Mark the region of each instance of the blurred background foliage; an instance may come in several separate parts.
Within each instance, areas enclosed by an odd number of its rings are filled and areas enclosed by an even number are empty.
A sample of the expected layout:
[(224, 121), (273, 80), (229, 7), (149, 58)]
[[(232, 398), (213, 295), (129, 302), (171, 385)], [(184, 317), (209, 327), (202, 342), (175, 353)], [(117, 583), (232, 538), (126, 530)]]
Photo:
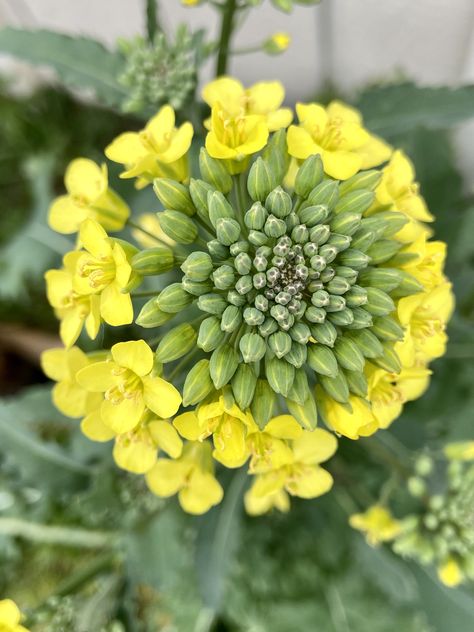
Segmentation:
[[(295, 630), (326, 632), (390, 632), (396, 628), (409, 632), (469, 632), (474, 618), (474, 592), (470, 585), (454, 590), (441, 586), (432, 572), (396, 557), (388, 547), (370, 548), (347, 524), (348, 515), (374, 502), (385, 483), (397, 484), (395, 461), (411, 469), (419, 453), (436, 453), (446, 441), (473, 438), (474, 413), (474, 199), (468, 196), (456, 163), (450, 128), (474, 116), (474, 88), (420, 88), (410, 83), (370, 86), (354, 97), (368, 128), (405, 150), (414, 162), (423, 195), (436, 218), (435, 234), (448, 243), (447, 275), (453, 282), (457, 300), (447, 355), (434, 363), (434, 374), (428, 394), (408, 406), (391, 429), (363, 442), (340, 441), (340, 451), (330, 467), (336, 481), (334, 493), (315, 502), (294, 501), (291, 513), (251, 519), (242, 513), (243, 480), (238, 472), (221, 480), (226, 489), (224, 503), (199, 519), (184, 515), (173, 501), (165, 502), (149, 494), (142, 480), (117, 469), (113, 463), (109, 447), (88, 441), (80, 434), (79, 425), (62, 417), (50, 404), (50, 388), (38, 368), (40, 352), (56, 343), (56, 322), (44, 296), (43, 274), (72, 243), (49, 230), (45, 220), (50, 200), (63, 191), (62, 176), (69, 160), (82, 155), (102, 162), (104, 146), (121, 131), (141, 128), (142, 113), (124, 114), (127, 91), (117, 78), (125, 71), (125, 58), (92, 41), (43, 32), (36, 37), (7, 28), (0, 33), (0, 49), (33, 62), (55, 66), (61, 83), (15, 97), (6, 83), (0, 88), (0, 187), (3, 195), (0, 222), (0, 593), (14, 598), (28, 616), (28, 626), (35, 632), (155, 632), (289, 632)], [(153, 193), (136, 191), (121, 181), (119, 191), (128, 197), (134, 213), (154, 210)], [(77, 98), (77, 88), (88, 89), (95, 98)], [(200, 55), (205, 54), (201, 37), (193, 38)], [(61, 85), (75, 87), (75, 95)]]

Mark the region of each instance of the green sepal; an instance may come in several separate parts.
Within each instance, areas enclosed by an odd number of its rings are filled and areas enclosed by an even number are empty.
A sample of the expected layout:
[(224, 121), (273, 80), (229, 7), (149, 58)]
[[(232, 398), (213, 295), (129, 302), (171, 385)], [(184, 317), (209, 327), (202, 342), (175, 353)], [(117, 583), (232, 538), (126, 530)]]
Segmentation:
[(386, 292), (390, 292), (400, 284), (403, 278), (403, 271), (395, 268), (372, 268), (362, 271), (359, 276), (359, 281), (365, 285), (380, 289)]
[(244, 363), (251, 363), (259, 361), (265, 355), (267, 348), (265, 340), (258, 333), (247, 333), (239, 340), (239, 348), (243, 358)]
[(211, 257), (207, 253), (200, 251), (196, 251), (189, 254), (188, 256), (181, 266), (181, 269), (188, 278), (194, 281), (206, 281), (213, 269), (213, 263)]
[(317, 426), (318, 418), (316, 403), (312, 394), (309, 394), (303, 405), (299, 404), (299, 403), (288, 398), (284, 399), (289, 412), (298, 422), (302, 427), (308, 430), (312, 430)]
[(348, 337), (338, 337), (334, 346), (334, 352), (340, 366), (350, 371), (363, 371), (365, 363), (365, 359), (363, 354), (354, 340)]
[(356, 232), (360, 225), (361, 214), (355, 211), (346, 211), (335, 216), (330, 223), (331, 230), (333, 233), (337, 233), (349, 236), (351, 236)]
[(130, 262), (133, 271), (142, 276), (158, 275), (169, 271), (173, 269), (175, 261), (173, 251), (166, 246), (159, 246), (148, 249), (139, 252), (133, 256)]
[(253, 399), (251, 405), (251, 413), (260, 430), (262, 430), (273, 415), (277, 397), (276, 394), (265, 379), (258, 379), (257, 382)]
[(185, 185), (171, 179), (165, 178), (156, 178), (153, 183), (153, 188), (155, 193), (165, 209), (168, 209), (180, 212), (190, 216), (196, 212), (193, 202), (188, 189)]
[(330, 180), (325, 180), (312, 189), (307, 198), (307, 202), (312, 205), (325, 205), (331, 212), (336, 205), (339, 195), (338, 182)]
[(285, 356), (285, 360), (291, 364), (297, 369), (303, 366), (307, 359), (307, 345), (294, 342), (293, 341), (291, 349), (287, 355)]
[(166, 235), (178, 243), (183, 244), (190, 244), (194, 242), (198, 235), (198, 230), (193, 220), (179, 211), (170, 210), (166, 210), (157, 214), (161, 228)]
[(177, 313), (181, 311), (191, 304), (194, 299), (189, 293), (185, 291), (180, 283), (173, 283), (162, 290), (162, 291), (157, 298), (157, 306), (163, 311), (169, 313)]
[(403, 246), (403, 243), (388, 239), (380, 239), (371, 245), (366, 254), (370, 257), (371, 263), (373, 265), (379, 265), (388, 261), (394, 257)]
[(210, 316), (204, 320), (200, 325), (199, 332), (197, 339), (197, 346), (206, 352), (214, 351), (217, 347), (221, 345), (225, 338), (225, 334), (222, 330), (220, 320), (215, 316)]
[(190, 294), (194, 296), (199, 296), (211, 292), (213, 288), (213, 284), (209, 280), (202, 282), (193, 281), (186, 276), (183, 276), (181, 281), (183, 289)]
[(402, 280), (398, 286), (391, 294), (392, 298), (401, 298), (422, 292), (424, 288), (422, 284), (412, 275), (404, 271), (400, 271), (402, 276)]
[(240, 364), (237, 369), (231, 381), (232, 390), (237, 404), (241, 410), (248, 409), (254, 396), (257, 383), (257, 377), (253, 367), (248, 364)]
[(353, 285), (349, 291), (344, 296), (347, 306), (353, 308), (361, 306), (367, 304), (367, 289), (361, 286), (357, 285)]
[(239, 356), (234, 347), (229, 344), (221, 344), (212, 354), (210, 361), (210, 375), (216, 389), (220, 389), (225, 385), (229, 383), (239, 364)]
[(329, 347), (333, 347), (335, 342), (337, 338), (337, 331), (334, 325), (330, 321), (326, 321), (319, 324), (314, 324), (310, 326), (311, 335), (319, 344), (325, 345)]
[(359, 397), (366, 398), (368, 391), (368, 385), (366, 377), (363, 372), (355, 371), (346, 371), (344, 372), (349, 388), (350, 392)]
[(278, 359), (277, 357), (269, 358), (267, 356), (265, 363), (265, 373), (269, 384), (274, 391), (286, 397), (288, 394), (293, 384), (295, 373), (295, 367), (282, 359)]
[(350, 248), (342, 252), (339, 256), (338, 263), (344, 266), (350, 267), (356, 270), (360, 270), (366, 267), (370, 263), (371, 259), (369, 252), (365, 253), (354, 248)]
[(224, 166), (223, 161), (211, 158), (204, 147), (202, 147), (199, 156), (199, 167), (203, 180), (212, 185), (216, 189), (227, 195), (232, 188), (233, 184), (231, 176)]
[(338, 362), (333, 352), (330, 348), (320, 344), (308, 346), (308, 356), (307, 360), (309, 365), (315, 372), (319, 374), (333, 377), (337, 375), (338, 371)]
[(366, 253), (371, 246), (377, 239), (378, 237), (376, 232), (365, 228), (359, 228), (352, 237), (351, 247), (355, 249)]
[(239, 240), (241, 230), (239, 224), (236, 220), (229, 218), (218, 218), (216, 222), (215, 221), (216, 234), (218, 241), (224, 245), (229, 246)]
[(301, 223), (305, 224), (307, 227), (311, 228), (325, 221), (328, 217), (330, 212), (327, 206), (322, 204), (314, 205), (308, 205), (304, 204), (300, 209), (298, 213)]
[(183, 389), (183, 405), (188, 406), (195, 405), (201, 402), (213, 389), (213, 383), (210, 376), (209, 360), (205, 359), (202, 359), (195, 364), (189, 372), (186, 378)]
[(338, 375), (334, 377), (326, 376), (322, 375), (318, 377), (319, 382), (326, 393), (336, 401), (340, 403), (347, 403), (349, 398), (349, 388), (347, 380), (343, 372), (339, 371)]
[(360, 350), (366, 358), (375, 358), (383, 353), (383, 346), (375, 335), (370, 331), (366, 329), (365, 329), (348, 334), (351, 339), (354, 340)]
[(327, 317), (333, 325), (343, 327), (351, 325), (354, 321), (354, 314), (351, 308), (346, 307), (340, 311), (328, 313)]
[(216, 228), (217, 220), (223, 218), (235, 219), (235, 213), (233, 208), (231, 205), (220, 191), (212, 191), (208, 193), (208, 199), (207, 199), (209, 214), (209, 218), (214, 228)]
[(203, 180), (191, 178), (189, 186), (190, 194), (198, 215), (200, 217), (205, 221), (209, 221), (208, 194), (214, 190), (212, 186)]
[(277, 332), (270, 335), (268, 339), (268, 344), (270, 348), (276, 356), (278, 358), (283, 358), (286, 354), (290, 352), (292, 345), (292, 340), (289, 334), (281, 330)]
[(158, 305), (158, 297), (153, 297), (144, 304), (135, 320), (136, 324), (144, 328), (151, 328), (158, 327), (169, 321), (173, 316), (174, 314), (166, 312), (160, 309)]
[(171, 362), (183, 356), (193, 348), (197, 339), (197, 334), (193, 327), (188, 323), (184, 323), (175, 327), (166, 333), (160, 342), (156, 350), (156, 358), (159, 362), (164, 363)]
[(339, 187), (341, 195), (345, 195), (350, 192), (360, 189), (363, 189), (373, 191), (377, 186), (382, 176), (382, 172), (378, 170), (369, 170), (365, 171), (362, 171), (341, 183)]
[(374, 319), (374, 321), (371, 330), (379, 340), (400, 341), (404, 339), (405, 332), (402, 326), (391, 316), (384, 316)]
[(244, 219), (245, 224), (249, 229), (258, 231), (262, 230), (266, 220), (268, 216), (268, 214), (261, 202), (257, 201), (251, 207), (245, 214)]
[(213, 293), (204, 294), (199, 297), (197, 303), (198, 308), (202, 311), (219, 316), (223, 313), (227, 306), (227, 302), (225, 298), (220, 294)]
[(235, 272), (233, 267), (229, 265), (225, 264), (216, 269), (212, 274), (212, 279), (216, 288), (222, 290), (227, 290), (233, 287), (235, 282)]
[(367, 287), (367, 302), (364, 306), (364, 309), (374, 316), (384, 316), (392, 313), (395, 309), (395, 305), (391, 297), (387, 293), (380, 289), (375, 287)]
[(374, 364), (385, 370), (389, 372), (395, 373), (399, 373), (401, 370), (401, 363), (398, 355), (395, 351), (391, 342), (383, 343), (383, 351), (382, 355), (376, 357), (371, 360)]
[(351, 308), (352, 316), (352, 322), (348, 323), (347, 327), (352, 330), (363, 329), (372, 326), (373, 322), (372, 315), (362, 307), (355, 307)]
[(324, 175), (323, 163), (320, 154), (314, 154), (305, 159), (299, 168), (296, 175), (294, 187), (295, 193), (302, 198), (307, 198), (308, 196), (315, 187), (320, 184)]
[(292, 209), (292, 200), (289, 194), (283, 190), (282, 186), (278, 186), (270, 192), (265, 201), (265, 208), (276, 217), (280, 219), (283, 219), (289, 215)]
[(304, 368), (298, 368), (295, 372), (293, 383), (291, 388), (288, 394), (288, 399), (295, 402), (300, 405), (304, 405), (305, 401), (310, 395), (310, 390), (306, 373)]
[(341, 196), (334, 210), (335, 214), (339, 214), (347, 212), (354, 212), (362, 215), (372, 204), (375, 198), (374, 192), (362, 189), (358, 189), (349, 192)]
[(274, 177), (275, 185), (283, 180), (288, 170), (290, 159), (287, 148), (286, 130), (282, 128), (272, 134), (262, 154), (263, 158), (266, 162), (270, 171)]
[(223, 332), (230, 333), (234, 332), (241, 324), (242, 322), (242, 311), (237, 306), (233, 305), (228, 305), (225, 309), (222, 315), (221, 324), (221, 328)]
[(217, 239), (213, 239), (207, 243), (207, 247), (209, 252), (213, 257), (214, 259), (218, 259), (225, 260), (229, 257), (229, 248), (220, 243)]
[(247, 180), (247, 187), (249, 194), (253, 201), (259, 201), (263, 203), (269, 194), (277, 184), (277, 174), (273, 174), (267, 162), (260, 157), (251, 165)]

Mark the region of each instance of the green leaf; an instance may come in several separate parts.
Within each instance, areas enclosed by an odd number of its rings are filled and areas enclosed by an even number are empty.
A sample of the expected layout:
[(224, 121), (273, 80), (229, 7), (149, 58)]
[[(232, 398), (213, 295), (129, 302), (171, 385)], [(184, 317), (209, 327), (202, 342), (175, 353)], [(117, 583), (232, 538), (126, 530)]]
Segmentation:
[(363, 114), (365, 123), (370, 130), (384, 137), (392, 137), (397, 134), (406, 133), (418, 127), (437, 129), (445, 128), (474, 117), (474, 86), (467, 86), (455, 89), (444, 87), (419, 87), (410, 82), (384, 86), (372, 86), (364, 91), (356, 104)]
[(117, 78), (122, 71), (123, 63), (122, 57), (117, 53), (111, 52), (94, 39), (83, 37), (74, 37), (46, 30), (30, 31), (12, 28), (5, 28), (0, 31), (0, 51), (9, 54), (36, 65), (46, 65), (53, 68), (62, 82), (69, 87), (92, 90), (99, 101), (110, 106), (119, 106), (126, 96), (126, 90), (118, 83)]

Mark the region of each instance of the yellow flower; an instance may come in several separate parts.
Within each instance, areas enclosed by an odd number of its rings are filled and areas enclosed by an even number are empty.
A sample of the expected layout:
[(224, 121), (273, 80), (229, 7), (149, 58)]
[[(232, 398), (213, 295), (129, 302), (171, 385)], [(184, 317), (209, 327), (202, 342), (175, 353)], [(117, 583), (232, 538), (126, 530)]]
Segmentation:
[(101, 398), (96, 394), (89, 393), (77, 382), (76, 378), (78, 371), (89, 364), (102, 359), (103, 354), (88, 357), (82, 350), (75, 346), (69, 349), (55, 348), (44, 351), (41, 356), (41, 367), (47, 376), (57, 382), (52, 391), (52, 398), (55, 405), (64, 415), (75, 418), (80, 417), (100, 405)]
[(254, 516), (263, 513), (273, 507), (287, 509), (288, 501), (286, 494), (308, 499), (317, 497), (328, 492), (333, 484), (332, 476), (318, 464), (332, 457), (337, 448), (337, 440), (332, 434), (322, 429), (317, 428), (311, 432), (303, 430), (299, 436), (291, 442), (291, 454), (287, 463), (275, 469), (270, 461), (265, 464), (263, 460), (258, 464), (257, 475), (250, 489), (245, 496), (245, 504), (247, 512)]
[(427, 241), (428, 234), (424, 233), (419, 236), (414, 242), (404, 248), (402, 252), (412, 255), (416, 255), (416, 257), (409, 261), (401, 267), (411, 274), (423, 285), (425, 290), (431, 289), (443, 282), (443, 270), (446, 258), (447, 248), (446, 243), (439, 241)]
[(299, 120), (299, 126), (291, 125), (288, 131), (288, 150), (290, 155), (302, 161), (312, 154), (320, 154), (323, 161), (325, 172), (332, 177), (341, 180), (345, 180), (356, 174), (360, 170), (376, 166), (390, 158), (391, 150), (389, 146), (363, 128), (362, 119), (358, 111), (334, 100), (327, 108), (315, 103), (309, 104), (297, 104), (296, 109)]
[(180, 504), (184, 511), (197, 515), (207, 512), (211, 507), (220, 503), (223, 496), (223, 491), (221, 486), (214, 475), (210, 443), (190, 442), (185, 445), (182, 456), (176, 460), (166, 459), (159, 459), (154, 466), (146, 475), (146, 482), (153, 493), (161, 497), (169, 497), (177, 493)]
[[(202, 94), (204, 100), (213, 110), (216, 105), (226, 113), (227, 119), (239, 121), (250, 115), (264, 116), (268, 131), (275, 131), (281, 128), (286, 128), (292, 122), (293, 114), (289, 108), (280, 108), (284, 100), (285, 94), (283, 85), (279, 81), (259, 82), (246, 89), (241, 82), (233, 78), (225, 76), (208, 83), (204, 88)], [(214, 124), (214, 120), (210, 119), (206, 122), (206, 126), (209, 130)], [(243, 128), (243, 122), (237, 123)], [(254, 153), (259, 150), (255, 150), (247, 153)], [(228, 128), (231, 123), (227, 123)]]
[(100, 312), (100, 295), (85, 295), (75, 292), (73, 281), (77, 262), (81, 255), (78, 251), (67, 253), (63, 259), (64, 268), (59, 270), (50, 270), (45, 273), (47, 296), (50, 305), (54, 308), (56, 316), (60, 321), (60, 337), (66, 347), (71, 347), (79, 336), (84, 325), (90, 338), (95, 339), (99, 330), (101, 321)]
[(461, 568), (457, 561), (452, 557), (448, 557), (445, 562), (438, 567), (438, 576), (441, 582), (445, 585), (449, 587), (455, 587), (462, 583), (464, 576)]
[(286, 32), (276, 32), (266, 41), (263, 47), (264, 51), (271, 54), (277, 54), (286, 51), (291, 43), (291, 36)]
[(100, 416), (104, 424), (118, 434), (122, 434), (128, 432), (137, 426), (147, 408), (163, 419), (169, 418), (176, 413), (181, 403), (181, 396), (175, 387), (160, 377), (153, 375), (154, 354), (144, 340), (116, 343), (111, 349), (112, 360), (95, 363), (80, 370), (77, 375), (77, 381), (84, 388), (91, 392), (106, 393), (100, 408)]
[(108, 187), (108, 181), (107, 168), (105, 164), (100, 167), (93, 161), (83, 158), (79, 158), (72, 161), (67, 168), (65, 176), (65, 186), (68, 193), (55, 199), (50, 207), (48, 221), (51, 228), (60, 233), (68, 234), (77, 232), (82, 222), (88, 218), (99, 222), (106, 230), (117, 231), (123, 228), (130, 214), (129, 208), (122, 198)]
[(370, 436), (378, 430), (379, 426), (378, 422), (373, 413), (368, 402), (361, 398), (351, 394), (347, 405), (340, 404), (330, 397), (326, 396), (320, 387), (317, 387), (317, 398), (321, 412), (327, 425), (331, 427), (334, 431), (351, 439), (357, 439), (364, 436)]
[(21, 617), (21, 613), (17, 605), (11, 599), (0, 600), (0, 632), (29, 632), (24, 626), (20, 625)]
[(91, 220), (86, 220), (80, 226), (80, 241), (86, 252), (81, 252), (76, 264), (76, 272), (73, 282), (75, 292), (81, 295), (100, 294), (100, 315), (106, 323), (116, 326), (132, 323), (133, 319), (133, 308), (130, 294), (121, 292), (129, 281), (132, 271), (125, 251), (121, 244), (109, 238), (103, 228), (97, 223)]
[(393, 154), (388, 165), (382, 170), (382, 178), (378, 186), (375, 191), (378, 203), (383, 206), (388, 206), (392, 209), (403, 213), (413, 219), (422, 222), (431, 222), (434, 218), (428, 210), (425, 202), (423, 198), (419, 193), (419, 184), (415, 182), (415, 173), (413, 165), (404, 152), (400, 150), (396, 150)]
[(398, 317), (400, 322), (406, 330), (405, 338), (401, 343), (397, 343), (396, 349), (400, 356), (404, 365), (409, 366), (426, 362), (439, 357), (445, 353), (447, 338), (445, 328), (454, 308), (454, 297), (451, 284), (445, 281), (430, 291), (417, 294), (400, 299), (398, 306)]
[(293, 454), (287, 441), (296, 439), (302, 435), (303, 429), (296, 419), (290, 415), (279, 415), (279, 416), (271, 418), (262, 431), (259, 431), (257, 427), (247, 436), (247, 446), (251, 456), (249, 467), (249, 473), (254, 474), (269, 468), (276, 469), (293, 461)]
[(175, 124), (175, 113), (171, 106), (165, 105), (160, 110), (146, 125), (145, 129), (139, 132), (127, 132), (120, 135), (106, 148), (105, 153), (110, 160), (123, 164), (125, 168), (120, 177), (125, 178), (131, 178), (138, 177), (137, 187), (141, 188), (158, 177), (170, 177), (181, 181), (186, 179), (188, 175), (188, 168), (186, 156), (191, 144), (193, 133), (193, 127), (188, 121), (176, 129)]
[(373, 505), (364, 513), (354, 514), (350, 516), (349, 523), (352, 528), (362, 531), (365, 535), (367, 542), (372, 546), (376, 546), (380, 543), (392, 540), (400, 533), (401, 525), (392, 515), (388, 509), (380, 505)]
[(188, 7), (193, 7), (198, 5), (199, 3), (200, 5), (201, 0), (181, 0), (181, 4)]
[(462, 441), (451, 443), (445, 446), (444, 451), (447, 458), (451, 460), (470, 461), (474, 461), (474, 441)]
[(265, 115), (241, 115), (233, 116), (223, 109), (219, 102), (212, 107), (211, 118), (211, 128), (206, 137), (206, 149), (211, 157), (230, 161), (228, 166), (231, 173), (239, 173), (245, 170), (248, 164), (248, 156), (260, 151), (266, 144), (269, 133)]
[(158, 451), (163, 450), (172, 458), (180, 458), (182, 451), (183, 443), (174, 427), (166, 420), (152, 419), (135, 428), (129, 432), (116, 437), (113, 453), (116, 464), (123, 469), (138, 474), (143, 474), (151, 470), (157, 461)]
[(243, 413), (236, 404), (229, 405), (222, 395), (217, 401), (199, 406), (195, 412), (187, 412), (175, 418), (173, 424), (182, 436), (191, 441), (202, 441), (212, 435), (214, 445), (213, 458), (230, 468), (239, 467), (248, 459), (249, 452), (246, 442), (246, 437), (249, 430), (256, 428), (255, 422), (249, 413)]
[(368, 399), (371, 404), (371, 409), (379, 427), (385, 429), (401, 414), (404, 403), (420, 397), (428, 387), (431, 371), (424, 367), (416, 367), (403, 369), (399, 374), (391, 373), (367, 364), (366, 372), (368, 377)]
[[(133, 229), (131, 232), (134, 239), (142, 248), (152, 248), (162, 244), (163, 242), (172, 247), (176, 245), (176, 242), (165, 234), (160, 225), (158, 217), (156, 213), (144, 213), (138, 217), (137, 224), (147, 232), (145, 233), (139, 229)], [(156, 236), (155, 240), (152, 235)]]

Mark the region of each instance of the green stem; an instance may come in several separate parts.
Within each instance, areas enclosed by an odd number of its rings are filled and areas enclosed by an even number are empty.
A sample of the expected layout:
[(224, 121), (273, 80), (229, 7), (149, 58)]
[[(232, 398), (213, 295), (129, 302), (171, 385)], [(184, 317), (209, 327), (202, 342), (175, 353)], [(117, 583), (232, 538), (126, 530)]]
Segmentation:
[(155, 290), (153, 291), (144, 291), (134, 292), (130, 294), (131, 298), (142, 298), (147, 297), (158, 296), (159, 292), (160, 291)]
[(151, 233), (132, 220), (131, 219), (127, 219), (127, 225), (132, 228), (140, 231), (145, 235), (156, 241), (169, 248), (170, 248), (170, 245), (152, 233)]
[(75, 591), (101, 572), (110, 568), (114, 563), (116, 555), (115, 552), (108, 552), (103, 555), (97, 557), (87, 566), (83, 568), (60, 584), (57, 590), (55, 591), (54, 596), (65, 596)]
[(146, 20), (147, 36), (150, 43), (153, 43), (156, 33), (161, 30), (159, 23), (157, 0), (146, 0)]
[(232, 55), (243, 55), (255, 53), (263, 51), (262, 50), (262, 44), (258, 45), (257, 45), (246, 48), (237, 49), (233, 49), (230, 53)]
[(96, 531), (58, 526), (53, 526), (36, 523), (17, 518), (3, 517), (0, 520), (0, 533), (26, 539), (30, 541), (74, 547), (96, 549), (110, 547), (116, 543), (117, 534), (113, 532)]
[(238, 8), (237, 4), (237, 0), (227, 0), (225, 4), (221, 7), (222, 14), (220, 34), (217, 59), (216, 72), (216, 77), (227, 74), (228, 62), (230, 51), (230, 42), (233, 32), (235, 15)]
[(201, 350), (196, 346), (192, 351), (185, 355), (182, 359), (170, 373), (167, 378), (167, 381), (171, 382), (184, 368)]

